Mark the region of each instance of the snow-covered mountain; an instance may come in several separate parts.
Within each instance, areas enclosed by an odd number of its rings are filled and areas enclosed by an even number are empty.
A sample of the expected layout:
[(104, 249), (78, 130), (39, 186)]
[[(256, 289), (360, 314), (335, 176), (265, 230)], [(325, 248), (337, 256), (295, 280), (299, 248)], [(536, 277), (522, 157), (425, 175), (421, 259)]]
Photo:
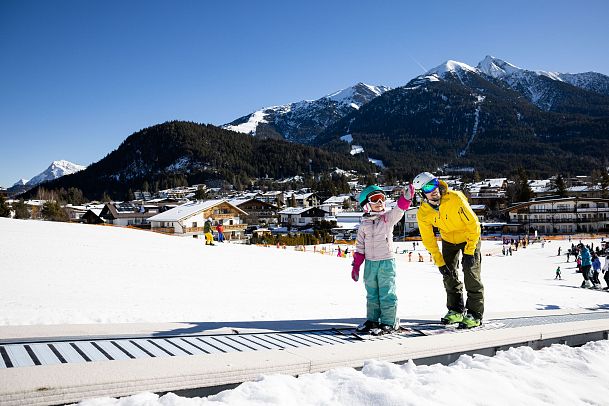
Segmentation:
[[(430, 162), (438, 161), (459, 169), (463, 168), (496, 173), (509, 173), (517, 165), (549, 173), (556, 171), (584, 170), (592, 165), (602, 165), (604, 156), (600, 151), (609, 148), (605, 133), (609, 119), (609, 96), (602, 94), (603, 85), (609, 77), (601, 74), (569, 74), (530, 71), (493, 57), (487, 57), (475, 67), (462, 62), (449, 60), (413, 79), (405, 85), (386, 92), (339, 121), (319, 136), (314, 144), (333, 150), (362, 154), (382, 160), (388, 168), (407, 173), (425, 169)], [(596, 145), (594, 151), (584, 154), (579, 153), (578, 143)]]
[(571, 90), (565, 83), (579, 89), (603, 95), (609, 97), (609, 76), (594, 72), (579, 73), (575, 74), (546, 71), (534, 71), (520, 68), (510, 63), (491, 56), (486, 56), (484, 60), (479, 63), (476, 69), (483, 74), (506, 83), (511, 88), (522, 94), (530, 101), (543, 110), (551, 111), (563, 101), (571, 96), (566, 94)]
[(25, 186), (28, 182), (30, 180), (26, 179), (21, 179), (19, 180), (13, 184), (13, 187)]
[(353, 86), (325, 96), (319, 99), (311, 101), (302, 101), (283, 105), (264, 108), (225, 125), (221, 128), (265, 138), (280, 138), (295, 142), (307, 144), (327, 128), (342, 118), (361, 107), (390, 89), (384, 86), (372, 86), (363, 83), (359, 83)]
[(25, 184), (29, 187), (35, 186), (41, 183), (59, 178), (65, 175), (73, 174), (86, 168), (86, 166), (79, 165), (65, 160), (59, 160), (51, 163), (51, 165), (44, 171), (34, 177)]

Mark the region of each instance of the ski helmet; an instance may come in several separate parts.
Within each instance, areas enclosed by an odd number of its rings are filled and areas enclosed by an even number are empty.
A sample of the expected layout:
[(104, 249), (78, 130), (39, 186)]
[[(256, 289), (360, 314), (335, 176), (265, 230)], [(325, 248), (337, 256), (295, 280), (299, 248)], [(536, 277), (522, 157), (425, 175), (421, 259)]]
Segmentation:
[(360, 207), (364, 207), (368, 202), (368, 196), (369, 196), (374, 193), (378, 193), (379, 192), (384, 194), (383, 190), (378, 186), (374, 185), (370, 185), (364, 189), (360, 193), (358, 197), (358, 200)]
[(424, 185), (435, 179), (438, 179), (434, 175), (428, 172), (422, 172), (415, 177), (412, 183), (416, 190), (421, 190)]

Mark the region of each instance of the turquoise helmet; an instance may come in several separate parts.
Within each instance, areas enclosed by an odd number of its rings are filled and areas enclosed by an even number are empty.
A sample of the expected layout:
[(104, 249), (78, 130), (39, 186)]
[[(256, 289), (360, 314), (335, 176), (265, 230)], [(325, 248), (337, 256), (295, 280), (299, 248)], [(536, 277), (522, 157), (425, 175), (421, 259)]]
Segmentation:
[(378, 186), (374, 185), (370, 185), (363, 189), (360, 193), (358, 197), (358, 200), (360, 207), (364, 207), (368, 202), (367, 197), (373, 193), (379, 192), (384, 193), (382, 189)]

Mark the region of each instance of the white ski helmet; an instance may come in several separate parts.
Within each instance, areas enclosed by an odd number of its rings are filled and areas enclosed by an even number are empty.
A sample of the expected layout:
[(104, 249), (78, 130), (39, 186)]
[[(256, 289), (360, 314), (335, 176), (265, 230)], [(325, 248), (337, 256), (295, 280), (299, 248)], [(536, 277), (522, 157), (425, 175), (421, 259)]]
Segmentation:
[(432, 174), (428, 172), (422, 172), (415, 177), (412, 183), (415, 189), (420, 191), (422, 187), (429, 182), (437, 178), (437, 177)]

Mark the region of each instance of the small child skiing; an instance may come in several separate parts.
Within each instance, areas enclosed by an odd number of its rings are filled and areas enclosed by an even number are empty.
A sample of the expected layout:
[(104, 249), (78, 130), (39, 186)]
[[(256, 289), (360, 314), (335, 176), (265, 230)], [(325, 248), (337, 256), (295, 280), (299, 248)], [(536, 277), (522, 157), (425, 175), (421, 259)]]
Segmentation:
[(556, 270), (556, 273), (555, 280), (557, 279), (562, 280), (561, 274), (561, 270), (559, 265)]
[(399, 326), (399, 320), (397, 316), (397, 299), (395, 283), (396, 265), (392, 248), (393, 232), (394, 225), (402, 218), (404, 211), (410, 207), (415, 190), (411, 184), (398, 199), (397, 206), (390, 211), (386, 211), (385, 203), (386, 197), (381, 188), (375, 185), (367, 186), (360, 194), (358, 200), (365, 213), (362, 219), (357, 233), (356, 246), (353, 256), (352, 280), (358, 281), (360, 267), (365, 261), (364, 274), (364, 282), (367, 294), (367, 321), (356, 328), (356, 332), (378, 335), (394, 332)]

